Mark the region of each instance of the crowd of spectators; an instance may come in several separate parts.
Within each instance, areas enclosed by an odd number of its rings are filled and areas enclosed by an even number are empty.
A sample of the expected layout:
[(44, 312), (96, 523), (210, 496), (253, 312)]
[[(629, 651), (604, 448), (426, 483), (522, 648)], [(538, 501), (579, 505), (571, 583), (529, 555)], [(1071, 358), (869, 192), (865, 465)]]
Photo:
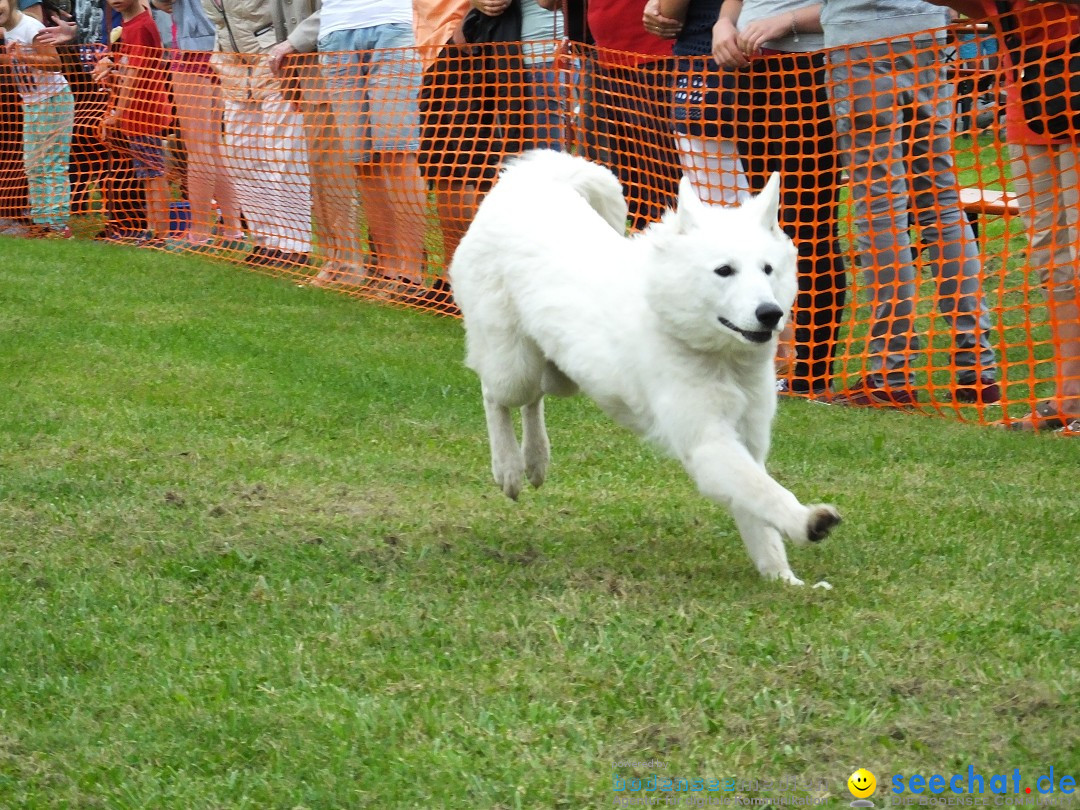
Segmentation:
[[(957, 103), (939, 58), (949, 18), (945, 7), (918, 0), (197, 0), (71, 0), (0, 0), (0, 233), (70, 238), (69, 216), (88, 212), (92, 193), (100, 192), (107, 219), (101, 238), (129, 239), (167, 249), (231, 251), (257, 267), (312, 268), (312, 285), (378, 283), (402, 299), (452, 310), (451, 290), (442, 278), (426, 283), (438, 249), (446, 265), (504, 158), (529, 148), (574, 148), (612, 167), (628, 191), (632, 229), (644, 228), (673, 202), (680, 175), (686, 174), (707, 203), (737, 204), (760, 188), (773, 170), (783, 176), (782, 224), (799, 246), (800, 294), (796, 309), (794, 371), (779, 384), (785, 390), (853, 405), (911, 407), (919, 337), (913, 325), (921, 253), (937, 284), (936, 302), (953, 342), (953, 399), (960, 404), (992, 405), (1002, 398), (977, 240), (961, 206), (953, 142)], [(1025, 130), (1010, 99), (1008, 131), (1013, 178), (1030, 239), (1030, 260), (1047, 289), (1058, 356), (1058, 393), (1017, 425), (1034, 430), (1063, 426), (1080, 417), (1080, 285), (1077, 279), (1077, 137), (1040, 138)], [(866, 374), (839, 393), (831, 389), (849, 274), (838, 237), (838, 201), (844, 181), (850, 189), (852, 253), (872, 295)], [(1043, 15), (1024, 10), (1017, 28), (1032, 41), (1080, 37), (1077, 7), (1048, 1)], [(1004, 12), (1002, 2), (956, 0), (950, 4), (973, 18)], [(167, 179), (170, 156), (175, 180), (189, 213), (183, 229), (176, 222), (176, 192)], [(442, 238), (439, 248), (428, 245), (429, 195)], [(499, 20), (499, 34), (478, 42), (476, 20)], [(562, 70), (584, 80), (563, 82)]]

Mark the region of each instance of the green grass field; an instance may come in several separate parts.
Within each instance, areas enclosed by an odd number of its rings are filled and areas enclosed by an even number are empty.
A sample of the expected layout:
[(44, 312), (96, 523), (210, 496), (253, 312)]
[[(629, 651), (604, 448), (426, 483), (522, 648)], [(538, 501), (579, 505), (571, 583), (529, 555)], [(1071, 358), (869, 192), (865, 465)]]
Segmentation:
[[(754, 780), (804, 779), (820, 786), (800, 794), (847, 806), (846, 778), (858, 766), (877, 774), (881, 807), (889, 774), (1022, 773), (1026, 786), (1048, 770), (1080, 777), (1079, 443), (1072, 439), (1017, 435), (940, 419), (783, 401), (776, 425), (771, 468), (801, 499), (835, 501), (846, 521), (822, 547), (791, 552), (793, 568), (809, 582), (828, 578), (836, 590), (793, 589), (758, 579), (725, 512), (701, 499), (675, 462), (659, 457), (580, 399), (549, 403), (554, 462), (547, 485), (511, 504), (491, 483), (478, 385), (462, 364), (462, 326), (451, 320), (393, 310), (207, 262), (99, 244), (0, 240), (0, 808), (586, 808), (615, 806), (615, 775)], [(616, 767), (625, 760), (663, 762), (662, 769)]]

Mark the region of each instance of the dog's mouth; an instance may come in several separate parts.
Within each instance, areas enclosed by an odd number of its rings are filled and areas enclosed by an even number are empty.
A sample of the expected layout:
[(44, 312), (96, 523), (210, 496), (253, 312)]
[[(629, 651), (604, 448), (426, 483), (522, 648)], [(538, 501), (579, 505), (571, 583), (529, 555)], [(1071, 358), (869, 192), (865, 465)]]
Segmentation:
[(719, 322), (725, 327), (743, 337), (752, 343), (760, 344), (768, 342), (774, 334), (772, 330), (758, 331), (750, 331), (739, 328), (723, 317), (718, 317)]

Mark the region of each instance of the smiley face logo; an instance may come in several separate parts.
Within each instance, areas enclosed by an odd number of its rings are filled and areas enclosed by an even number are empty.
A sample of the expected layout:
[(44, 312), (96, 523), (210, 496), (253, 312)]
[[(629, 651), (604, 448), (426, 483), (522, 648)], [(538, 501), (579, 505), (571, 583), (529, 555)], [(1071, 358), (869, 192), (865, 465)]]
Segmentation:
[(850, 775), (847, 783), (849, 791), (855, 798), (862, 799), (870, 796), (876, 791), (876, 779), (873, 773), (863, 768), (861, 768)]

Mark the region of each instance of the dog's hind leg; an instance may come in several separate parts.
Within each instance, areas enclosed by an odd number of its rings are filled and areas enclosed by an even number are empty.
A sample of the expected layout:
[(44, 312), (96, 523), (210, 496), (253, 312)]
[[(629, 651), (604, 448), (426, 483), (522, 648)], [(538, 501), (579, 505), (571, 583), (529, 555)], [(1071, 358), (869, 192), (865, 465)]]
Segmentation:
[(484, 407), (491, 453), (492, 471), (495, 480), (505, 494), (512, 499), (516, 500), (522, 488), (525, 469), (525, 459), (516, 439), (510, 408), (497, 401), (484, 386), (482, 386)]
[(546, 429), (544, 415), (544, 404), (542, 396), (536, 402), (522, 406), (522, 445), (526, 476), (534, 487), (540, 487), (544, 482), (550, 459), (550, 444)]
[(804, 585), (803, 581), (797, 578), (789, 566), (783, 541), (778, 531), (745, 511), (735, 508), (732, 513), (739, 531), (749, 555), (762, 576), (768, 579), (778, 579), (790, 585)]

